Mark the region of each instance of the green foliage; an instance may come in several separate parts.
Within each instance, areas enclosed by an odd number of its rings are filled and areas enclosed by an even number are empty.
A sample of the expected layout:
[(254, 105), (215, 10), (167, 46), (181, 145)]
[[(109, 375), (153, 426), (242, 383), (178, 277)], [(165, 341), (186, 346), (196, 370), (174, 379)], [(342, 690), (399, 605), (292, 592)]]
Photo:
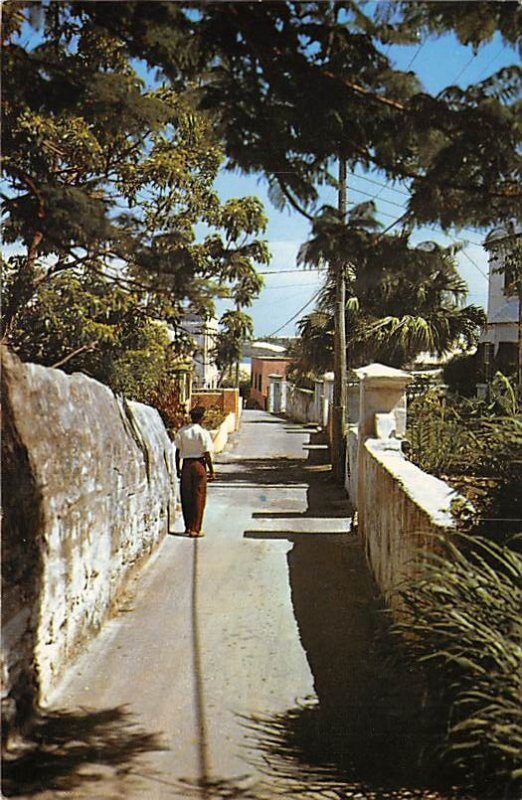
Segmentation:
[[(264, 172), (269, 182), (272, 199), (282, 204), (313, 206), (317, 199), (317, 183), (336, 184), (330, 170), (332, 159), (342, 155), (349, 163), (382, 170), (388, 178), (413, 181), (410, 211), (419, 220), (488, 226), (517, 215), (521, 203), (517, 177), (519, 132), (515, 82), (517, 65), (466, 90), (431, 96), (423, 90), (413, 72), (395, 71), (381, 44), (396, 42), (420, 43), (432, 34), (455, 30), (460, 40), (478, 47), (499, 29), (507, 42), (517, 42), (519, 13), (511, 4), (473, 3), (367, 4), (359, 2), (306, 3), (237, 3), (232, 10), (228, 4), (197, 2), (177, 3), (177, 33), (167, 51), (142, 44), (144, 38), (131, 35), (126, 42), (138, 47), (151, 64), (160, 65), (169, 75), (189, 81), (197, 80), (201, 106), (218, 115), (230, 165), (251, 173)], [(138, 17), (149, 28), (140, 4), (130, 4), (125, 14), (136, 27)], [(106, 23), (112, 12), (100, 3), (89, 15)], [(156, 14), (167, 13), (168, 3), (156, 2)]]
[(458, 355), (453, 357), (443, 368), (443, 379), (450, 391), (468, 397), (472, 397), (476, 395), (476, 385), (481, 381), (482, 367), (480, 356), (476, 353), (472, 355)]
[(498, 372), (492, 387), (490, 402), (472, 398), (448, 397), (442, 389), (434, 388), (410, 404), (407, 438), (410, 446), (410, 457), (426, 471), (438, 475), (472, 475), (486, 477), (514, 477), (514, 472), (519, 469), (522, 457), (522, 417), (518, 414), (515, 392), (505, 377)]
[(229, 372), (232, 366), (240, 362), (242, 350), (242, 344), (252, 338), (253, 334), (253, 324), (250, 316), (239, 310), (225, 312), (221, 318), (219, 325), (220, 327), (216, 340), (216, 344), (214, 354), (218, 367), (224, 377)]
[(410, 458), (424, 470), (448, 480), (457, 490), (471, 501), (474, 511), (470, 516), (468, 506), (460, 521), (466, 528), (502, 542), (515, 533), (522, 533), (522, 485), (520, 478), (522, 467), (522, 417), (518, 409), (515, 391), (506, 377), (497, 372), (491, 387), (491, 395), (489, 401), (453, 396), (446, 397), (442, 389), (432, 389), (412, 401), (409, 408), (406, 446)]
[[(498, 30), (509, 45), (518, 41), (520, 12), (513, 3), (369, 3), (357, 2), (299, 3), (292, 2), (235, 4), (160, 0), (150, 4), (128, 1), (124, 4), (77, 2), (61, 2), (62, 13), (48, 16), (67, 39), (77, 35), (91, 62), (97, 57), (112, 66), (118, 59), (139, 58), (170, 80), (174, 89), (188, 88), (201, 109), (211, 110), (224, 141), (229, 166), (251, 173), (265, 173), (273, 199), (282, 204), (314, 206), (318, 183), (336, 184), (330, 170), (333, 157), (343, 156), (351, 164), (381, 170), (388, 178), (412, 181), (411, 215), (421, 220), (490, 226), (516, 216), (521, 204), (517, 178), (519, 136), (515, 65), (466, 90), (431, 96), (424, 91), (413, 72), (394, 70), (383, 43), (421, 43), (430, 36), (454, 31), (461, 42), (478, 47)], [(68, 99), (72, 94), (68, 61), (54, 95)], [(95, 40), (94, 58), (83, 44)], [(27, 83), (31, 86), (31, 64), (25, 64)], [(39, 81), (34, 82), (35, 92), (42, 88)]]
[(408, 234), (384, 235), (376, 232), (375, 209), (371, 202), (351, 209), (345, 226), (335, 209), (326, 209), (314, 222), (311, 239), (301, 248), (300, 257), (302, 264), (318, 266), (325, 263), (329, 265), (328, 275), (316, 309), (299, 322), (301, 338), (297, 348), (296, 359), (302, 371), (332, 369), (335, 296), (335, 274), (340, 264), (344, 264), (347, 293), (346, 320), (348, 363), (352, 367), (374, 360), (400, 367), (413, 360), (419, 353), (427, 351), (441, 355), (456, 347), (470, 347), (476, 343), (484, 315), (483, 310), (475, 306), (461, 306), (468, 288), (457, 272), (453, 249), (440, 247), (434, 243), (411, 247)]
[(510, 547), (502, 547), (480, 537), (460, 535), (437, 539), (437, 551), (424, 558), (420, 575), (399, 591), (404, 605), (405, 618), (395, 629), (409, 658), (423, 666), (439, 707), (447, 711), (447, 739), (444, 750), (446, 758), (457, 767), (471, 789), (481, 792), (480, 796), (514, 798), (519, 797), (522, 774), (522, 628), (520, 619), (522, 575), (522, 557)]
[[(31, 299), (42, 281), (49, 282), (61, 271), (87, 268), (112, 276), (119, 288), (156, 298), (157, 310), (172, 324), (177, 324), (184, 302), (203, 313), (213, 313), (213, 297), (231, 294), (247, 305), (262, 286), (254, 265), (270, 261), (265, 243), (255, 238), (267, 223), (259, 200), (251, 198), (231, 200), (221, 206), (213, 185), (224, 156), (209, 115), (196, 110), (190, 96), (166, 85), (147, 87), (139, 75), (124, 38), (128, 31), (123, 18), (119, 34), (99, 21), (93, 4), (71, 3), (40, 5), (36, 17), (29, 2), (8, 7), (3, 66), (6, 90), (3, 95), (4, 239), (25, 253), (10, 262), (19, 272), (3, 308), (3, 330), (10, 344), (17, 345), (12, 333), (15, 317)], [(25, 21), (40, 27), (34, 37), (21, 37), (20, 30)], [(202, 242), (196, 241), (195, 227), (199, 222), (210, 232)]]
[(382, 19), (389, 19), (390, 15), (399, 16), (404, 34), (408, 30), (421, 31), (425, 34), (438, 35), (450, 31), (454, 32), (462, 44), (473, 46), (475, 50), (485, 42), (489, 41), (498, 30), (505, 42), (518, 44), (522, 20), (522, 13), (517, 2), (462, 2), (462, 0), (451, 0), (440, 3), (435, 3), (424, 0), (418, 0), (414, 4), (400, 0), (391, 7), (384, 4), (379, 8)]
[[(80, 276), (67, 272), (57, 275), (51, 284), (41, 283), (31, 303), (25, 306), (17, 316), (12, 335), (15, 351), (23, 360), (36, 362), (49, 366), (59, 366), (66, 371), (81, 371), (106, 384), (114, 391), (132, 399), (145, 400), (151, 391), (168, 373), (175, 356), (164, 326), (148, 316), (146, 307), (137, 295), (116, 287), (103, 277), (88, 271)], [(7, 289), (20, 274), (8, 268), (6, 272)]]
[(216, 430), (225, 420), (227, 415), (219, 408), (215, 406), (210, 406), (212, 407), (206, 408), (204, 417), (202, 423), (207, 430)]

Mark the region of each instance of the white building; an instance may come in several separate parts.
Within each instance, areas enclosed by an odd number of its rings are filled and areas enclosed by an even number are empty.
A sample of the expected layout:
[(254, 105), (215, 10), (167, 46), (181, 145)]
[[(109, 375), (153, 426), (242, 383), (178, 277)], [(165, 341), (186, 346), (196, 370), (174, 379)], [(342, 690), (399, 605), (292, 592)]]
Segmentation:
[(218, 321), (214, 318), (203, 319), (195, 314), (189, 314), (184, 318), (183, 327), (192, 338), (195, 346), (193, 356), (194, 365), (193, 384), (193, 389), (214, 389), (218, 386), (219, 371), (214, 359), (214, 351), (218, 329)]
[[(484, 379), (488, 381), (497, 369), (506, 374), (512, 373), (516, 370), (517, 356), (517, 347), (519, 332), (519, 301), (516, 283), (509, 269), (503, 270), (506, 252), (506, 241), (510, 233), (504, 228), (494, 229), (487, 237), (484, 244), (489, 256), (489, 278), (486, 326), (481, 335), (479, 342), (484, 368)], [(522, 232), (517, 230), (518, 236)]]

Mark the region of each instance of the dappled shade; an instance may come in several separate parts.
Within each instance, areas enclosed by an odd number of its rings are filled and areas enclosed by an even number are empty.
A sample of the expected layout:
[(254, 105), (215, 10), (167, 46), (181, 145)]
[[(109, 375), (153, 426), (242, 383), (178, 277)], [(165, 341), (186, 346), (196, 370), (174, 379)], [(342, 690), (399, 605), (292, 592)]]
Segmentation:
[[(19, 750), (15, 749), (8, 753), (3, 762), (2, 789), (6, 797), (28, 797), (46, 790), (70, 792), (81, 786), (96, 785), (107, 773), (107, 767), (120, 776), (132, 771), (141, 757), (148, 753), (166, 749), (159, 734), (147, 732), (137, 725), (124, 706), (94, 711), (82, 710), (68, 711), (56, 710), (39, 713), (29, 738)], [(95, 787), (89, 797), (95, 797)]]

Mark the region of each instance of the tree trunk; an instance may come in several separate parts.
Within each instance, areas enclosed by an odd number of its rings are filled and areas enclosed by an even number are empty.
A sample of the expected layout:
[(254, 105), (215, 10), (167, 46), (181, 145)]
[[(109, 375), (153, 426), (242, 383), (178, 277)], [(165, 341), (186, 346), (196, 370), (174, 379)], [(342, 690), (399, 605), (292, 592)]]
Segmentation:
[[(332, 465), (334, 478), (340, 484), (344, 482), (345, 464), (346, 393), (347, 372), (346, 361), (346, 335), (345, 320), (346, 292), (344, 274), (344, 259), (340, 256), (335, 264), (336, 274), (335, 329), (334, 352), (334, 388), (333, 411), (332, 448)], [(347, 206), (346, 161), (340, 157), (339, 164), (339, 182), (338, 205), (341, 216), (345, 221)]]

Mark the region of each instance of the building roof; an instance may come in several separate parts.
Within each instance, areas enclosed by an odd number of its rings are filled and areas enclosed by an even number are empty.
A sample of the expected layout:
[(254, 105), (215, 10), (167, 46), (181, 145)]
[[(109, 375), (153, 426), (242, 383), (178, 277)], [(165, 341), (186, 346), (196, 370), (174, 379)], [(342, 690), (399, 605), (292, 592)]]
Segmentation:
[(509, 229), (508, 225), (493, 229), (486, 237), (484, 242), (484, 246), (486, 249), (507, 238), (514, 235), (519, 237), (522, 233), (522, 225), (516, 222), (513, 222), (512, 229)]
[(278, 353), (282, 354), (286, 352), (286, 348), (283, 346), (261, 341), (256, 341), (251, 344), (253, 349), (265, 350), (274, 353)]
[(410, 378), (410, 374), (403, 370), (397, 369), (377, 362), (352, 370), (361, 380), (367, 377), (372, 378), (378, 378), (386, 380), (406, 379)]

